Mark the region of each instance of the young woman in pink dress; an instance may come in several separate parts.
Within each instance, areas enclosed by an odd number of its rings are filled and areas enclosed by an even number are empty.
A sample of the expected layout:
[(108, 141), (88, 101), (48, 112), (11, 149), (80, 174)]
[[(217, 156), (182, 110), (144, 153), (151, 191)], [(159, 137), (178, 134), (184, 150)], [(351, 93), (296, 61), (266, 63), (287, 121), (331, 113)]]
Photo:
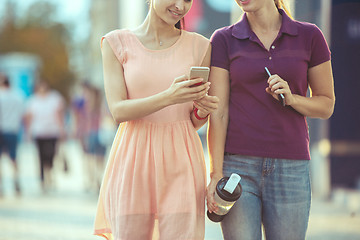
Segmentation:
[(194, 86), (203, 79), (188, 79), (188, 74), (191, 66), (209, 66), (211, 51), (209, 40), (198, 34), (181, 30), (181, 21), (192, 5), (192, 1), (180, 0), (150, 0), (148, 16), (141, 25), (133, 30), (124, 29), (111, 31), (102, 38), (102, 48), (105, 92), (110, 110), (116, 122), (121, 123), (115, 137), (101, 188), (95, 225), (95, 234), (110, 239), (120, 240), (152, 239), (155, 228), (160, 239), (172, 240), (179, 239), (204, 239), (204, 223), (206, 180), (203, 152), (201, 142), (196, 130), (205, 123), (210, 112), (217, 108), (218, 97), (207, 95), (210, 83)]

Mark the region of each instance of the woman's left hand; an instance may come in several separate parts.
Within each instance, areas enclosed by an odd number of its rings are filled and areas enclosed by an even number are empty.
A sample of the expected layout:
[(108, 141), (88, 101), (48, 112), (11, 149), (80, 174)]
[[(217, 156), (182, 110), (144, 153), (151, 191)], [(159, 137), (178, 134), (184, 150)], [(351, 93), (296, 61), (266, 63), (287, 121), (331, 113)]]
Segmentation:
[(202, 98), (198, 100), (194, 101), (194, 105), (198, 110), (199, 117), (200, 116), (206, 116), (217, 109), (218, 107), (219, 102), (219, 98), (216, 96), (211, 96), (207, 95)]
[(289, 83), (276, 74), (269, 76), (267, 83), (268, 81), (269, 86), (266, 88), (266, 92), (273, 96), (274, 98), (278, 100), (278, 96), (279, 94), (283, 94), (285, 98), (285, 100), (284, 100), (286, 105), (291, 105), (294, 101), (294, 96), (293, 96), (288, 84)]

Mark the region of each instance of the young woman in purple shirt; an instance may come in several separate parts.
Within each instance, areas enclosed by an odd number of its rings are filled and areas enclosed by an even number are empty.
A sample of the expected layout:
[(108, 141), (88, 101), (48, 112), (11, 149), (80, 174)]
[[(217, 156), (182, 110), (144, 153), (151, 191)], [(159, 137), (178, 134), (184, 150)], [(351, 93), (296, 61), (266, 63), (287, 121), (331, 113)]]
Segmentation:
[[(207, 204), (210, 212), (216, 211), (217, 207), (214, 198), (215, 187), (218, 180), (235, 172), (242, 177), (243, 194), (221, 223), (224, 239), (261, 240), (263, 224), (266, 240), (296, 240), (305, 239), (308, 222), (311, 198), (309, 170), (309, 138), (306, 117), (327, 119), (332, 115), (335, 101), (330, 51), (322, 33), (315, 25), (293, 20), (281, 0), (235, 0), (245, 13), (240, 21), (233, 25), (219, 29), (212, 35), (211, 85), (210, 94), (220, 97), (219, 108), (210, 116), (208, 140), (211, 163), (211, 181), (208, 187)], [(306, 95), (308, 87), (311, 89), (311, 96)]]

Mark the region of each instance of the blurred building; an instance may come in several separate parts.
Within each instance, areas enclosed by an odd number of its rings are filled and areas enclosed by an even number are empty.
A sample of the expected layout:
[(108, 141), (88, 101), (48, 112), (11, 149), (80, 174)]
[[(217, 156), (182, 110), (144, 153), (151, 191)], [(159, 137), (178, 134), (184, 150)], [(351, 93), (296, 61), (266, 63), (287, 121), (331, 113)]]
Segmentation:
[(89, 61), (86, 65), (88, 69), (85, 69), (83, 76), (87, 79), (93, 83), (98, 86), (102, 86), (103, 81), (101, 60), (100, 41), (101, 37), (108, 32), (119, 27), (119, 0), (91, 0), (90, 3), (90, 13), (89, 18), (91, 25), (88, 44), (83, 52), (88, 55), (87, 60)]
[(331, 157), (331, 182), (333, 186), (336, 186), (360, 190), (360, 102), (359, 98), (360, 86), (360, 0), (332, 0), (331, 35), (331, 42), (336, 95), (337, 99), (334, 114), (330, 121)]
[[(314, 196), (322, 198), (328, 198), (331, 193), (330, 159), (329, 125), (329, 121), (319, 119), (307, 118), (310, 136), (311, 167), (312, 187)], [(327, 0), (318, 0), (314, 1), (308, 0), (304, 0), (301, 2), (295, 2), (294, 4), (295, 12), (294, 10), (295, 19), (301, 21), (305, 21), (316, 24), (322, 31), (328, 43), (331, 51), (331, 38), (330, 31), (331, 27), (330, 23), (331, 15), (331, 1)]]
[(88, 49), (86, 51), (89, 55), (89, 64), (86, 66), (90, 66), (84, 76), (97, 86), (102, 87), (103, 85), (103, 80), (102, 65), (100, 43), (101, 37), (113, 30), (121, 28), (132, 28), (140, 25), (145, 17), (147, 5), (144, 0), (91, 0), (90, 15), (91, 26)]
[(360, 0), (305, 0), (295, 2), (295, 19), (315, 23), (322, 31), (329, 44), (332, 55), (332, 60), (336, 100), (334, 113), (330, 120), (308, 119), (310, 131), (310, 139), (312, 184), (314, 195), (325, 198), (329, 197), (333, 188), (360, 189), (360, 102), (357, 97), (360, 90), (360, 16)]
[(41, 62), (40, 58), (36, 55), (25, 53), (21, 53), (14, 52), (0, 55), (0, 72), (5, 73), (8, 77), (12, 87), (23, 92), (27, 97), (32, 93), (35, 82), (38, 77), (39, 69), (41, 66)]

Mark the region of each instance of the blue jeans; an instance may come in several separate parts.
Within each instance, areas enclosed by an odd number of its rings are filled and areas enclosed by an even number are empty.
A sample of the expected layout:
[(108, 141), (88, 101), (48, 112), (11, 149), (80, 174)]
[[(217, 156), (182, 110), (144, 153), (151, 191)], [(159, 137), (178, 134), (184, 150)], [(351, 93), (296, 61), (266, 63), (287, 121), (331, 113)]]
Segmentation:
[(0, 131), (0, 158), (2, 153), (2, 152), (7, 151), (11, 160), (14, 161), (16, 161), (17, 148), (18, 142), (18, 134), (16, 133), (1, 133)]
[(225, 240), (260, 240), (262, 237), (262, 226), (263, 224), (266, 240), (304, 240), (306, 234), (308, 223), (311, 200), (311, 192), (309, 170), (309, 161), (305, 160), (292, 160), (264, 158), (225, 154), (223, 169), (224, 176), (230, 176), (232, 172), (239, 174), (242, 178), (240, 182), (244, 191), (241, 196), (221, 223), (223, 235)]

